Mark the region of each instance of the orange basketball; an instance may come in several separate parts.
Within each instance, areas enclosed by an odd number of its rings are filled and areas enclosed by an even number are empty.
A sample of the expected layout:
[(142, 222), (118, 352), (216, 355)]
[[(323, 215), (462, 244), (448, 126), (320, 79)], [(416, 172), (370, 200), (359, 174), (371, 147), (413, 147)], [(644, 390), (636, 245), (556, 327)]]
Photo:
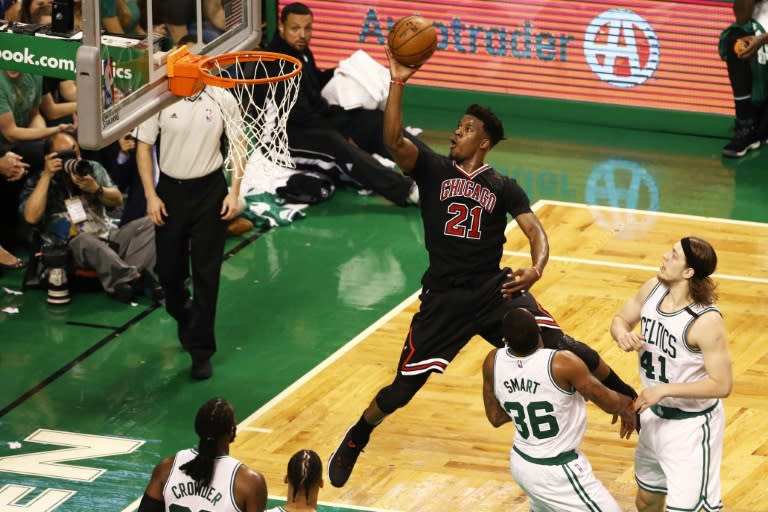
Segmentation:
[(748, 46), (748, 42), (743, 39), (738, 39), (735, 41), (734, 48), (734, 53), (738, 56), (740, 57), (746, 50)]
[(411, 67), (417, 67), (425, 63), (432, 55), (437, 47), (437, 31), (430, 21), (418, 15), (412, 15), (400, 19), (392, 28), (388, 35), (388, 45), (392, 55), (399, 63)]

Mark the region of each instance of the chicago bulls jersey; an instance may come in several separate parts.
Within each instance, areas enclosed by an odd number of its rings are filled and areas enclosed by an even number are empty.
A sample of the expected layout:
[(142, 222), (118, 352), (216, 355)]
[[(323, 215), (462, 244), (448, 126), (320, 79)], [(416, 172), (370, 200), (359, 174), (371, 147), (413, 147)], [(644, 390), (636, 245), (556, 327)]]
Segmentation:
[(514, 179), (501, 175), (488, 165), (484, 165), (470, 173), (466, 171), (448, 157), (440, 156), (422, 144), (415, 166), (410, 174), (416, 182), (419, 189), (421, 212), (425, 234), (425, 245), (429, 255), (429, 267), (421, 280), (424, 287), (430, 289), (445, 289), (459, 285), (475, 276), (491, 274), (498, 271), (504, 243), (506, 239), (504, 233), (507, 223), (507, 213), (514, 217), (531, 211), (529, 199), (524, 191)]

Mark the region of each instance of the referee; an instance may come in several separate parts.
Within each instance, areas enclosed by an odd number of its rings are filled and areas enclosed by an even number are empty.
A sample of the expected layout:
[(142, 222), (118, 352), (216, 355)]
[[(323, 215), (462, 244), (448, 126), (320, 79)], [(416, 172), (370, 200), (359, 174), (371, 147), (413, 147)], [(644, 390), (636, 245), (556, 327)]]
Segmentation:
[[(183, 347), (192, 357), (191, 377), (199, 381), (212, 376), (211, 356), (216, 352), (215, 327), (216, 307), (227, 224), (238, 212), (238, 199), (244, 162), (236, 162), (229, 191), (223, 170), (224, 156), (221, 142), (225, 131), (224, 116), (236, 119), (240, 117), (239, 107), (234, 97), (223, 89), (207, 87), (194, 96), (182, 99), (163, 109), (140, 125), (137, 134), (137, 162), (147, 202), (147, 213), (156, 227), (157, 273), (165, 294), (167, 312), (178, 322), (178, 337)], [(156, 190), (154, 185), (152, 148), (159, 136), (159, 177)], [(184, 284), (191, 269), (193, 289), (191, 293)], [(233, 137), (228, 137), (229, 144), (238, 143)]]

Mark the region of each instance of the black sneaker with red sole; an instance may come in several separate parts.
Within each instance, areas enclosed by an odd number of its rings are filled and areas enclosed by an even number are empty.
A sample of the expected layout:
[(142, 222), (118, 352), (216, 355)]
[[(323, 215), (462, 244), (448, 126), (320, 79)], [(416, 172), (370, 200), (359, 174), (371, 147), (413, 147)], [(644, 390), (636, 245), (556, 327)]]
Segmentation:
[(356, 443), (350, 436), (351, 426), (346, 432), (340, 445), (331, 456), (328, 466), (328, 474), (331, 484), (335, 487), (343, 487), (349, 478), (353, 470), (355, 464), (360, 454), (367, 443)]

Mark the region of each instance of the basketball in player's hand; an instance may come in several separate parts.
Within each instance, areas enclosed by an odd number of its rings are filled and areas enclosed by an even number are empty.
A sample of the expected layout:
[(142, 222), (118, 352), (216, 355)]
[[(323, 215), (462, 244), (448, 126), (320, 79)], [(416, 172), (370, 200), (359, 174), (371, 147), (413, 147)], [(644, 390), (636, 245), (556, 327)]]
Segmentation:
[(749, 46), (748, 42), (745, 39), (741, 38), (735, 41), (734, 48), (734, 53), (739, 57), (741, 57)]
[(401, 64), (411, 67), (418, 67), (425, 63), (432, 55), (437, 47), (437, 31), (431, 22), (420, 16), (412, 15), (400, 19), (392, 28), (388, 35), (388, 46), (393, 57)]

